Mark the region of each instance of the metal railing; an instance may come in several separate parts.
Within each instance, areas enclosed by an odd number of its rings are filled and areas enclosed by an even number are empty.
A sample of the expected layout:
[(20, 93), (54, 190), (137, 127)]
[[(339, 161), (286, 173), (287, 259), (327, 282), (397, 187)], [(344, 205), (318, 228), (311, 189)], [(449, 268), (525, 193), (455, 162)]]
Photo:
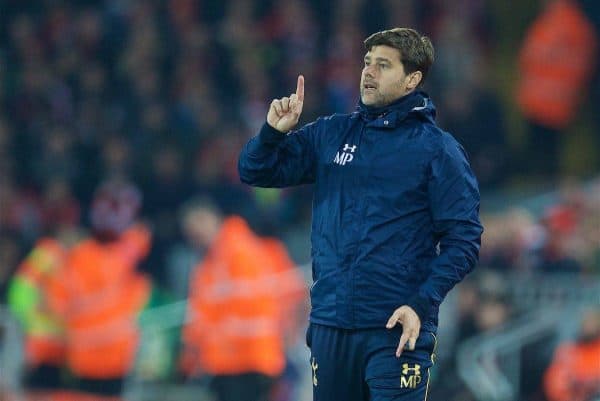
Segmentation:
[(600, 307), (600, 279), (596, 277), (584, 277), (572, 275), (547, 275), (529, 277), (517, 276), (511, 277), (509, 293), (510, 302), (523, 313), (522, 317), (491, 333), (484, 333), (466, 341), (460, 345), (457, 354), (458, 374), (479, 401), (519, 401), (522, 393), (521, 372), (521, 359), (524, 349), (541, 341), (550, 339), (554, 342), (566, 337), (571, 337), (577, 329), (583, 310), (591, 306)]
[(465, 341), (458, 349), (457, 357), (458, 371), (461, 378), (478, 400), (483, 401), (518, 401), (520, 394), (520, 352), (523, 347), (549, 333), (554, 333), (563, 314), (548, 311), (544, 313), (532, 312), (494, 333), (486, 333)]
[(555, 274), (521, 275), (514, 275), (510, 277), (509, 296), (510, 294), (512, 304), (521, 310), (536, 310), (540, 308), (549, 308), (582, 305), (600, 305), (600, 276), (563, 273), (553, 273)]

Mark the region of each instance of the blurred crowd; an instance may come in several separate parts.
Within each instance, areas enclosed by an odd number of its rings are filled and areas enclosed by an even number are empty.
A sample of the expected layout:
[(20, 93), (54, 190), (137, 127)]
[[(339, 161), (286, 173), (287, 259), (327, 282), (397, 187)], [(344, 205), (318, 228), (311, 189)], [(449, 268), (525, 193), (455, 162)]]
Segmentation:
[[(430, 35), (436, 49), (436, 61), (426, 88), (437, 105), (439, 123), (465, 145), (485, 199), (512, 184), (555, 183), (565, 170), (587, 178), (599, 172), (600, 125), (594, 110), (600, 109), (600, 88), (593, 43), (597, 43), (600, 10), (592, 0), (533, 2), (414, 0), (367, 0), (303, 1), (238, 0), (216, 1), (172, 0), (0, 1), (0, 304), (6, 301), (7, 286), (22, 260), (41, 238), (59, 235), (74, 243), (90, 235), (95, 190), (105, 181), (132, 182), (139, 192), (140, 213), (153, 237), (147, 256), (135, 266), (172, 300), (188, 296), (190, 273), (203, 258), (206, 219), (190, 206), (198, 196), (210, 198), (225, 215), (241, 215), (258, 234), (283, 238), (295, 263), (309, 263), (310, 188), (304, 187), (280, 191), (248, 188), (239, 183), (236, 167), (238, 151), (263, 123), (270, 100), (292, 91), (298, 73), (307, 77), (303, 123), (323, 114), (353, 111), (358, 101), (358, 84), (364, 51), (362, 41), (369, 33), (392, 26), (412, 26)], [(586, 187), (569, 181), (556, 199), (535, 212), (524, 208), (489, 210), (483, 202), (485, 233), (481, 257), (481, 269), (503, 273), (564, 272), (596, 276), (600, 271), (600, 187), (597, 181)], [(486, 277), (465, 284), (459, 293), (461, 339), (497, 328), (514, 316), (512, 304), (494, 289), (502, 286)], [(566, 60), (568, 76), (575, 76), (575, 93), (567, 99), (570, 112), (557, 121), (551, 105), (541, 104), (527, 84), (546, 79), (536, 61)], [(574, 38), (556, 46), (567, 46), (574, 54), (543, 50), (537, 38), (547, 39), (543, 25), (561, 26), (560, 38)], [(582, 41), (591, 44), (576, 54)], [(568, 18), (556, 25), (554, 18)], [(568, 29), (582, 26), (583, 32)]]
[[(210, 194), (226, 213), (243, 214), (259, 232), (285, 236), (308, 224), (310, 209), (310, 188), (281, 191), (255, 190), (240, 186), (236, 171), (236, 156), (242, 144), (262, 125), (269, 100), (292, 89), (298, 72), (306, 75), (307, 93), (304, 122), (325, 114), (351, 111), (356, 106), (363, 48), (362, 39), (370, 32), (392, 25), (416, 27), (430, 34), (436, 46), (436, 61), (428, 88), (438, 106), (440, 125), (454, 134), (466, 147), (484, 193), (500, 188), (515, 176), (545, 163), (530, 155), (523, 158), (508, 135), (510, 117), (494, 76), (504, 28), (500, 25), (502, 13), (486, 2), (462, 1), (457, 5), (442, 1), (385, 1), (341, 0), (333, 2), (305, 1), (272, 2), (244, 0), (200, 3), (192, 0), (150, 1), (24, 2), (4, 0), (0, 17), (0, 204), (0, 245), (6, 258), (14, 259), (54, 225), (86, 225), (92, 191), (104, 178), (125, 177), (139, 185), (144, 197), (144, 214), (156, 229), (156, 245), (147, 267), (156, 279), (165, 280), (167, 250), (182, 239), (177, 227), (177, 211), (184, 201), (197, 193)], [(556, 164), (557, 154), (537, 152), (553, 159), (546, 164)], [(533, 17), (541, 10), (524, 7)], [(550, 140), (533, 142), (534, 150)], [(593, 85), (589, 99), (595, 102)], [(516, 87), (517, 79), (505, 86)]]
[(519, 273), (524, 275), (538, 273), (571, 273), (589, 277), (600, 275), (600, 178), (588, 183), (587, 188), (573, 182), (567, 182), (558, 188), (556, 198), (536, 213), (523, 207), (514, 207), (501, 213), (484, 216), (486, 231), (482, 240), (484, 244), (480, 257), (480, 266), (502, 272)]

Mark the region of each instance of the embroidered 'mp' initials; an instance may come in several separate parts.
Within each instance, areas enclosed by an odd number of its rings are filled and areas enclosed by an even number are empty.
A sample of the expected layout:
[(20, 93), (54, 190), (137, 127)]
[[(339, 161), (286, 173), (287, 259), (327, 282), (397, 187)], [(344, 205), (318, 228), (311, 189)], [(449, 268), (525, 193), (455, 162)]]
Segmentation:
[(400, 378), (400, 388), (410, 388), (414, 389), (421, 382), (422, 378), (419, 364), (415, 364), (412, 368), (407, 362), (402, 365), (402, 375)]

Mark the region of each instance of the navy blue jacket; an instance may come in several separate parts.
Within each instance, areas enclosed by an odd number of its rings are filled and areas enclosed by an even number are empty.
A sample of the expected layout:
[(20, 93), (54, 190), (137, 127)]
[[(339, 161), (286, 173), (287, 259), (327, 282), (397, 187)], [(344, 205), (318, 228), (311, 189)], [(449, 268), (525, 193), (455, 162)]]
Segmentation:
[(434, 125), (435, 108), (425, 92), (414, 92), (379, 110), (360, 104), (355, 113), (325, 117), (285, 135), (265, 124), (258, 135), (250, 140), (241, 152), (238, 165), (241, 182), (262, 187), (278, 187), (314, 183), (312, 235), (312, 252), (311, 322), (349, 329), (383, 327), (395, 309), (403, 305), (410, 305), (420, 317), (423, 330), (436, 331), (439, 306), (449, 290), (474, 268), (478, 258), (482, 228), (478, 217), (480, 198), (477, 184), (463, 149), (452, 136)]

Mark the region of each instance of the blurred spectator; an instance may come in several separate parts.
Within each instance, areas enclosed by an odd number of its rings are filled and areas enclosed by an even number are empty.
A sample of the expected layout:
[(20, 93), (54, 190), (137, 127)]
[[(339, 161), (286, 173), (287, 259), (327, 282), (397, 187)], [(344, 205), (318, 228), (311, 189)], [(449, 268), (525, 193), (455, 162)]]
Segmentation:
[(516, 271), (525, 273), (532, 270), (534, 261), (533, 253), (541, 247), (546, 237), (544, 229), (530, 212), (522, 208), (513, 208), (495, 216), (485, 216), (483, 220), (487, 228), (483, 235), (480, 265), (486, 268), (502, 271)]
[(577, 245), (575, 236), (579, 231), (584, 215), (589, 212), (586, 202), (586, 197), (577, 183), (570, 181), (565, 181), (559, 189), (559, 199), (557, 204), (548, 207), (541, 218), (541, 222), (545, 235), (543, 242), (536, 253), (535, 270), (552, 273), (581, 273), (584, 269), (583, 263), (586, 258), (576, 249)]
[(48, 284), (53, 280), (60, 280), (57, 274), (63, 271), (69, 248), (77, 239), (78, 233), (69, 227), (54, 234), (40, 238), (25, 259), (20, 265), (11, 280), (8, 295), (8, 304), (11, 311), (18, 320), (24, 333), (25, 375), (24, 384), (27, 389), (56, 389), (63, 385), (61, 375), (66, 355), (66, 327), (62, 317), (49, 309), (48, 304)]
[(166, 258), (167, 282), (167, 290), (174, 295), (176, 299), (182, 299), (187, 298), (192, 270), (204, 257), (206, 253), (206, 244), (210, 242), (210, 237), (216, 223), (214, 215), (206, 210), (203, 200), (192, 200), (183, 206), (179, 213), (179, 226), (183, 236), (183, 242), (175, 244), (169, 251)]
[(526, 164), (532, 173), (555, 176), (558, 172), (559, 162), (559, 152), (562, 141), (561, 134), (577, 115), (579, 105), (585, 100), (586, 88), (591, 79), (596, 60), (598, 41), (598, 36), (577, 0), (553, 0), (545, 2), (543, 9), (528, 31), (519, 55), (519, 73), (520, 78), (517, 89), (517, 101), (521, 110), (528, 122), (530, 129), (526, 151)]
[(76, 377), (78, 389), (100, 394), (117, 395), (121, 393), (124, 379), (133, 367), (140, 333), (135, 319), (150, 299), (151, 282), (136, 271), (138, 264), (148, 253), (150, 246), (150, 232), (142, 224), (134, 225), (141, 203), (141, 195), (135, 187), (123, 181), (113, 180), (104, 183), (97, 189), (91, 209), (91, 217), (93, 236), (81, 240), (68, 251), (65, 264), (59, 266), (59, 271), (49, 279), (48, 292), (48, 304), (53, 312), (66, 324), (66, 365), (72, 375)]
[(543, 245), (539, 252), (536, 270), (547, 272), (578, 273), (582, 271), (582, 267), (569, 251), (568, 246), (570, 237), (573, 233), (577, 224), (576, 217), (573, 211), (561, 206), (556, 206), (550, 209), (544, 217), (543, 223), (546, 230), (546, 237)]
[(492, 331), (499, 328), (508, 321), (512, 314), (511, 306), (508, 302), (508, 294), (507, 281), (500, 273), (487, 270), (481, 270), (474, 273), (474, 277), (461, 286), (458, 296), (458, 328), (457, 339), (466, 339), (478, 334)]
[(235, 216), (224, 218), (208, 203), (203, 208), (205, 226), (200, 238), (208, 248), (205, 258), (195, 269), (190, 285), (188, 312), (188, 322), (183, 331), (182, 371), (188, 376), (213, 375), (212, 386), (218, 401), (235, 401), (239, 400), (266, 401), (276, 379), (283, 373), (285, 366), (285, 333), (298, 328), (294, 323), (301, 317), (295, 309), (304, 294), (304, 282), (295, 268), (282, 244), (277, 240), (258, 237), (249, 228), (242, 218)]
[(565, 342), (558, 347), (544, 377), (544, 388), (549, 401), (588, 401), (597, 399), (600, 393), (600, 310), (596, 309), (587, 312), (583, 317), (578, 337), (573, 341)]
[(576, 182), (570, 182), (563, 186), (560, 205), (549, 210), (555, 214), (555, 219), (559, 219), (562, 213), (563, 226), (568, 226), (567, 221), (571, 221), (572, 229), (569, 235), (565, 238), (567, 251), (571, 255), (581, 264), (586, 274), (595, 275), (600, 274), (600, 180), (596, 180), (589, 188), (587, 192), (582, 191), (581, 185)]

